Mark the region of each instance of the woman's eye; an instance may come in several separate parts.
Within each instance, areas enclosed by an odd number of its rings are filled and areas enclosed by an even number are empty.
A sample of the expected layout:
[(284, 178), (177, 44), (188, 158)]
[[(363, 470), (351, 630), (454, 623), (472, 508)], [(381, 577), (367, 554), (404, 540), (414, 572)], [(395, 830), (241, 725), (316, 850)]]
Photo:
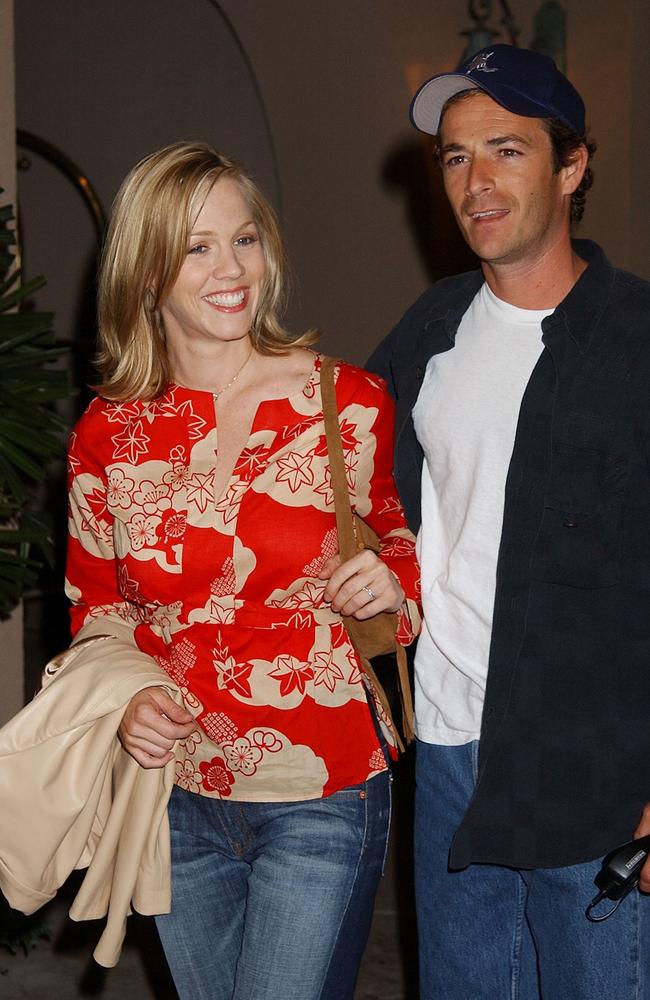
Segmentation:
[(257, 241), (256, 237), (250, 234), (246, 234), (239, 237), (235, 240), (235, 245), (245, 247), (249, 246), (253, 244)]
[(204, 244), (200, 243), (190, 247), (188, 254), (193, 255), (200, 255), (207, 251), (208, 247)]

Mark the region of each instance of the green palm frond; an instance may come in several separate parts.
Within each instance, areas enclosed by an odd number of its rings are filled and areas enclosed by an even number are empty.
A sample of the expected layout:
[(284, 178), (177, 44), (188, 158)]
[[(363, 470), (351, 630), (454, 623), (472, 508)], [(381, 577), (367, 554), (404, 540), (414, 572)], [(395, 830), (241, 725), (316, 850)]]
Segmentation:
[(67, 372), (55, 365), (68, 351), (55, 343), (52, 313), (30, 311), (26, 306), (32, 295), (46, 283), (42, 277), (23, 283), (20, 271), (11, 272), (13, 257), (10, 249), (15, 240), (9, 224), (14, 218), (11, 206), (1, 206), (0, 211), (0, 618), (8, 615), (28, 588), (34, 584), (43, 558), (50, 562), (52, 550), (51, 531), (44, 517), (29, 509), (35, 487), (45, 478), (48, 462), (63, 455), (64, 421), (52, 410), (52, 402), (69, 395)]

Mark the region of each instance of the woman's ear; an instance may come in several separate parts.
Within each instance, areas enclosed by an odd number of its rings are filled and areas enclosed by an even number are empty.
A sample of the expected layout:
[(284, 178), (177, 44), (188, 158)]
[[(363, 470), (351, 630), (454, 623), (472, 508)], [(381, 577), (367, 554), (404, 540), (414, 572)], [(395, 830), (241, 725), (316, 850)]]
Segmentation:
[(155, 312), (157, 308), (157, 297), (153, 286), (149, 285), (145, 292), (143, 301), (145, 309), (149, 313)]

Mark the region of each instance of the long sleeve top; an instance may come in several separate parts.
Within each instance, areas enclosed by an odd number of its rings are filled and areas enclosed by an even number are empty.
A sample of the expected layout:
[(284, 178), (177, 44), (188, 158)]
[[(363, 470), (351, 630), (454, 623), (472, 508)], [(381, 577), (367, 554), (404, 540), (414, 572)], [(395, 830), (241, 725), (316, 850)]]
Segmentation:
[[(324, 561), (339, 550), (320, 395), (320, 357), (315, 355), (313, 370), (303, 389), (292, 397), (262, 401), (247, 440), (221, 497), (214, 494), (218, 428), (213, 394), (172, 385), (154, 401), (112, 402), (95, 398), (72, 433), (69, 450), (69, 537), (67, 592), (72, 601), (72, 634), (96, 618), (108, 633), (111, 620), (131, 627), (135, 646), (155, 659), (179, 686), (200, 727), (177, 751), (176, 783), (192, 792), (247, 801), (292, 801), (320, 797), (361, 782), (386, 767), (359, 663), (340, 618), (323, 598), (325, 582), (317, 578)], [(381, 379), (342, 363), (337, 370), (337, 398), (350, 492), (356, 511), (381, 537), (380, 555), (400, 581), (408, 598), (399, 614), (398, 641), (408, 644), (419, 629), (418, 574), (413, 537), (406, 526), (392, 477), (393, 403)]]

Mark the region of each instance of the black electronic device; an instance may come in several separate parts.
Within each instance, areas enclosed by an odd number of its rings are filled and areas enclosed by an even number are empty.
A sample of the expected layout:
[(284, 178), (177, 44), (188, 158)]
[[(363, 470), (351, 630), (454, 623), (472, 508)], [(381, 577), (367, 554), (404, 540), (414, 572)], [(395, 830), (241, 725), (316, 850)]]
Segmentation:
[[(627, 894), (638, 885), (641, 870), (650, 853), (650, 834), (619, 846), (607, 854), (603, 860), (601, 869), (594, 880), (599, 891), (586, 908), (586, 917), (593, 922), (599, 922), (606, 919), (613, 914)], [(615, 900), (615, 905), (601, 915), (594, 915), (593, 911), (603, 899)]]

